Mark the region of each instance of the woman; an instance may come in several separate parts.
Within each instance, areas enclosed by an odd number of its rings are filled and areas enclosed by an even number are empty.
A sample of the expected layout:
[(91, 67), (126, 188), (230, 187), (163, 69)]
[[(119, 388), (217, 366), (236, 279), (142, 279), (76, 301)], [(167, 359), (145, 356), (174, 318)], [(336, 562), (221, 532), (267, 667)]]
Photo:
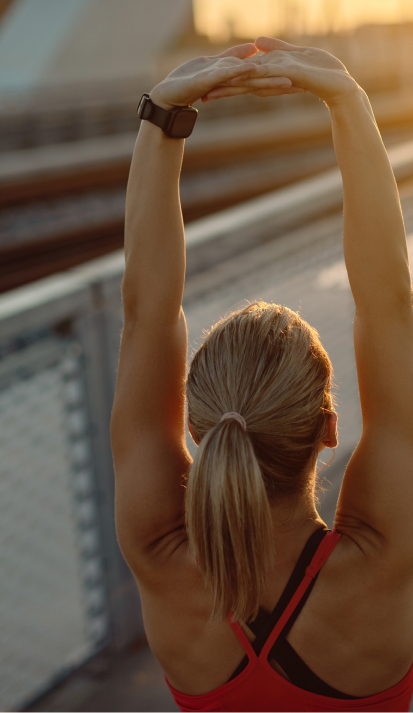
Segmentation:
[(319, 450), (337, 445), (337, 419), (330, 396), (331, 365), (315, 331), (288, 308), (257, 302), (215, 325), (192, 361), (187, 381), (189, 429), (199, 447), (193, 463), (186, 449), (184, 428), (187, 334), (181, 304), (186, 264), (178, 186), (184, 140), (170, 137), (149, 121), (143, 121), (134, 153), (128, 187), (126, 211), (126, 267), (123, 286), (125, 320), (112, 425), (112, 438), (116, 475), (116, 513), (119, 542), (139, 584), (148, 641), (182, 710), (274, 711), (279, 710), (408, 710), (413, 688), (413, 430), (413, 321), (410, 278), (403, 220), (395, 180), (366, 95), (338, 60), (325, 52), (262, 37), (254, 44), (238, 46), (216, 57), (194, 59), (173, 72), (149, 94), (153, 103), (165, 110), (249, 91), (262, 97), (307, 90), (321, 98), (331, 110), (334, 144), (344, 184), (344, 253), (355, 304), (354, 337), (364, 432), (345, 473), (332, 532), (328, 532), (314, 504), (315, 466)]

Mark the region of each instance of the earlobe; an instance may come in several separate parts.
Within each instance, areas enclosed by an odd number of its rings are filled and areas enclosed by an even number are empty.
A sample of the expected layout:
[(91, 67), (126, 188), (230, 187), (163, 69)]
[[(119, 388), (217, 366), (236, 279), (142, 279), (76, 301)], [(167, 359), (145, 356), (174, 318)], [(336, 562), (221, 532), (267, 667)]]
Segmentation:
[(338, 444), (338, 438), (337, 425), (338, 419), (337, 415), (334, 411), (333, 413), (329, 414), (329, 417), (326, 436), (323, 440), (324, 445), (329, 448), (336, 448)]
[(334, 412), (328, 415), (327, 429), (324, 438), (320, 441), (319, 452), (325, 448), (336, 448), (338, 444), (338, 440), (337, 423), (338, 419), (337, 414)]

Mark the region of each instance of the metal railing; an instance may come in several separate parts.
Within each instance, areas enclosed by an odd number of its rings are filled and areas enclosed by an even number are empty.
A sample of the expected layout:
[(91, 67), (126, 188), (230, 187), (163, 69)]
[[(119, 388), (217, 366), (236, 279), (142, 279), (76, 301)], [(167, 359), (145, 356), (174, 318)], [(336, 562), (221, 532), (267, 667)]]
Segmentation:
[(120, 649), (143, 631), (136, 585), (117, 547), (113, 513), (113, 470), (108, 433), (111, 404), (113, 396), (121, 325), (120, 282), (123, 261), (112, 257), (72, 274), (62, 274), (2, 296), (0, 306), (0, 547), (1, 569), (0, 594), (0, 706), (2, 710), (19, 708), (108, 643)]

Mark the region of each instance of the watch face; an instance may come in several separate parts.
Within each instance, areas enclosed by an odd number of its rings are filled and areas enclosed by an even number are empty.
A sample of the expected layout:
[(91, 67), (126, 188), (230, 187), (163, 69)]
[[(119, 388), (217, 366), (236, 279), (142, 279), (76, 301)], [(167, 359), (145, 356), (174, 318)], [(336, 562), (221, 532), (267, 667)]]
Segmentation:
[(185, 109), (185, 108), (176, 112), (171, 119), (170, 125), (168, 127), (168, 135), (174, 138), (186, 138), (191, 134), (197, 117), (197, 110)]

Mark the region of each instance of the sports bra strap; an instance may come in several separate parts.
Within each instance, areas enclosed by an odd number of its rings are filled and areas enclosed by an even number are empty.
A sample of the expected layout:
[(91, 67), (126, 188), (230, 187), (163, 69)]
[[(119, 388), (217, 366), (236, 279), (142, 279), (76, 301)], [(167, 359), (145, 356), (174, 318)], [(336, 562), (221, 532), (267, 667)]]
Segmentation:
[(228, 620), (233, 630), (239, 641), (243, 647), (250, 661), (257, 658), (257, 656), (247, 636), (238, 621), (233, 621), (229, 615)]
[(267, 658), (275, 642), (281, 634), (312, 581), (326, 561), (341, 537), (342, 536), (334, 529), (326, 535), (321, 542), (309, 565), (307, 566), (305, 575), (302, 581), (268, 638), (260, 653), (260, 658)]

